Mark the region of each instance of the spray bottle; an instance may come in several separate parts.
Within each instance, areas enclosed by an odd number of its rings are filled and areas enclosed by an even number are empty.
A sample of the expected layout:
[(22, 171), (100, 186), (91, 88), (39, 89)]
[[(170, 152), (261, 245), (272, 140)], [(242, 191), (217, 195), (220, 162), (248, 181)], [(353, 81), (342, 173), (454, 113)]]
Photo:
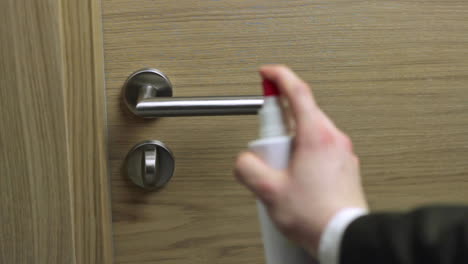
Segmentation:
[[(280, 105), (279, 97), (280, 93), (275, 84), (267, 80), (263, 80), (264, 98), (264, 104), (262, 108), (259, 112), (260, 122), (260, 139), (253, 141), (249, 143), (249, 149), (262, 159), (270, 166), (276, 169), (284, 169), (288, 167), (291, 149), (291, 138), (288, 133), (287, 129)], [(308, 264), (315, 263), (312, 257), (302, 248), (287, 239), (277, 228), (269, 216), (267, 210), (261, 201), (257, 201), (258, 212), (262, 231), (262, 238), (264, 243), (265, 255), (267, 264)]]

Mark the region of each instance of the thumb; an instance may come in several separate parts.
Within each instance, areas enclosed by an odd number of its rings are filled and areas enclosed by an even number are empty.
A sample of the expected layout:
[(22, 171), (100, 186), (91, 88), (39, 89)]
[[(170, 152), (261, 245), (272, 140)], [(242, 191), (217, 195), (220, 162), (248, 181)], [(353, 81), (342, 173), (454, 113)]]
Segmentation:
[(238, 180), (249, 189), (265, 203), (268, 204), (274, 201), (279, 195), (284, 184), (286, 177), (285, 173), (274, 169), (270, 167), (261, 159), (251, 152), (244, 152), (239, 155), (236, 164), (235, 171), (235, 175)]

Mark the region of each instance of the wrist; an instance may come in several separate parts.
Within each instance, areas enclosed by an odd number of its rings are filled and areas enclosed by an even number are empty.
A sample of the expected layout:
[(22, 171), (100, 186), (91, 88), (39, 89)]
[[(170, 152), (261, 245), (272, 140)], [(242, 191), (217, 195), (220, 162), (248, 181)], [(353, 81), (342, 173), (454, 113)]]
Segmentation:
[(320, 262), (321, 263), (330, 263), (337, 264), (339, 259), (340, 251), (340, 246), (342, 238), (348, 226), (356, 219), (364, 215), (368, 214), (368, 209), (359, 207), (347, 207), (349, 208), (344, 208), (335, 213), (334, 215), (323, 230), (320, 236), (319, 241), (315, 249), (316, 255)]
[(314, 229), (310, 238), (311, 238), (307, 246), (307, 250), (314, 256), (317, 257), (318, 255), (319, 248), (321, 239), (326, 229), (329, 224), (333, 219), (341, 210), (342, 209), (338, 209), (338, 210), (333, 211), (330, 213), (321, 217), (321, 222), (317, 223)]

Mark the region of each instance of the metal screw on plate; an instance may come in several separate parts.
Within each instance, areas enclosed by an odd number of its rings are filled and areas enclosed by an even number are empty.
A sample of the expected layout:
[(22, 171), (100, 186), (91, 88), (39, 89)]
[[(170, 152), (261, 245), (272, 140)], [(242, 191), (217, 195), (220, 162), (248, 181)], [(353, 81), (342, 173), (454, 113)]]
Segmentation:
[(174, 157), (170, 149), (162, 142), (154, 140), (140, 142), (134, 146), (128, 153), (124, 163), (124, 170), (126, 174), (134, 184), (147, 190), (155, 190), (164, 186), (167, 184), (173, 175), (175, 167), (175, 162)]

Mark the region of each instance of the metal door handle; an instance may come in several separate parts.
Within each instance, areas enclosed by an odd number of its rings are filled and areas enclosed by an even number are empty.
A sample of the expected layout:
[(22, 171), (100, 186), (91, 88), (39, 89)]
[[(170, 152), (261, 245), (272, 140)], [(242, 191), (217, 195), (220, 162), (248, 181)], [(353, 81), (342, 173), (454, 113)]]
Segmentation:
[(125, 103), (131, 112), (140, 117), (149, 118), (176, 116), (202, 116), (225, 115), (237, 115), (256, 114), (263, 104), (263, 96), (240, 96), (218, 97), (181, 97), (171, 98), (173, 93), (172, 85), (167, 76), (158, 70), (146, 68), (133, 73), (127, 80), (123, 88), (123, 98)]

